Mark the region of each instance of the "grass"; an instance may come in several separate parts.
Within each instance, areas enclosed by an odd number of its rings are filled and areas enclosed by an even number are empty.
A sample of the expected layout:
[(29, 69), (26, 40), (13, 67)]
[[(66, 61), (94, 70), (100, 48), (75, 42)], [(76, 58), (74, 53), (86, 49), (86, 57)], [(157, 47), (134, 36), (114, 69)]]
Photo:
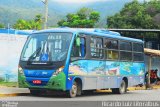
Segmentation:
[(17, 87), (17, 82), (0, 82), (0, 87)]

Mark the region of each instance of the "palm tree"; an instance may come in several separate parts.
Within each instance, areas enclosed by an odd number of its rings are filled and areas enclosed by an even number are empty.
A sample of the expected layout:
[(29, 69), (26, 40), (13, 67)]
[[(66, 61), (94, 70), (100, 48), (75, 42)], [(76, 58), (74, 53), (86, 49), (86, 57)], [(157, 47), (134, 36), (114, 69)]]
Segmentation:
[(42, 17), (39, 13), (37, 16), (36, 14), (35, 20), (34, 18), (36, 29), (38, 30), (42, 29), (42, 24), (43, 20), (42, 22)]

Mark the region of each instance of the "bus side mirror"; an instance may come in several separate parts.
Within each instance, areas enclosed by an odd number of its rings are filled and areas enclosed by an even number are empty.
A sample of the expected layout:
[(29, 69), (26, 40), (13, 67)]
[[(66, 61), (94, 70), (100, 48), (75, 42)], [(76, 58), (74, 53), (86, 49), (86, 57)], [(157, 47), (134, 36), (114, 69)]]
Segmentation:
[(79, 48), (80, 44), (80, 38), (78, 36), (76, 39), (76, 46), (78, 46)]

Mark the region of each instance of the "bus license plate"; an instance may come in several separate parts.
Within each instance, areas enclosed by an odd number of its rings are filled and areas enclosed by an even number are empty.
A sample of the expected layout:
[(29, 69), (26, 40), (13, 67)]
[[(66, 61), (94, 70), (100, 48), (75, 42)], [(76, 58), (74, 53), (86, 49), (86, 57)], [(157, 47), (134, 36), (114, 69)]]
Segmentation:
[(41, 80), (33, 80), (33, 84), (41, 84), (42, 83)]

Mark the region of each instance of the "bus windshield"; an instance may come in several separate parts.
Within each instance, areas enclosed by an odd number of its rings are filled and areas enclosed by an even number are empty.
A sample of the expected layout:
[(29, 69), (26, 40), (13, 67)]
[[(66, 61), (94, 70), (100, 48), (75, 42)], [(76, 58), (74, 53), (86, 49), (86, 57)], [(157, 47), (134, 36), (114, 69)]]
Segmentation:
[(21, 59), (23, 61), (40, 62), (47, 62), (51, 61), (52, 62), (59, 61), (63, 61), (65, 60), (67, 56), (68, 50), (72, 36), (72, 33), (38, 33), (40, 34), (36, 33), (38, 34), (32, 34), (27, 41), (22, 52)]

